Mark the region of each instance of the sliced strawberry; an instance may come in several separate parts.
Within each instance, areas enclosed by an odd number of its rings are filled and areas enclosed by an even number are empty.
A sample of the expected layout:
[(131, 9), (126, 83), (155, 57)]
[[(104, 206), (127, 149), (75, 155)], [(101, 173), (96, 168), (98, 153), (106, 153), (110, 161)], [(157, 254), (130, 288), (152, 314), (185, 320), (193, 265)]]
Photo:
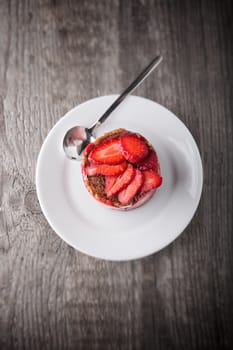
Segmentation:
[(112, 187), (115, 183), (118, 177), (117, 176), (113, 176), (114, 175), (110, 176), (105, 176), (105, 192), (108, 196), (108, 194)]
[(133, 179), (126, 188), (119, 192), (118, 197), (118, 199), (122, 205), (126, 205), (130, 203), (130, 202), (136, 194), (141, 187), (143, 183), (144, 179), (143, 173), (138, 169), (136, 169), (136, 173), (134, 178)]
[(120, 137), (120, 141), (123, 155), (124, 155), (125, 159), (132, 163), (136, 163), (138, 162), (147, 156), (148, 152), (148, 148), (142, 137), (134, 133), (130, 133), (123, 135)]
[(101, 175), (109, 176), (112, 175), (116, 176), (122, 174), (126, 168), (128, 163), (124, 162), (116, 165), (98, 164), (92, 164), (86, 167), (86, 173), (88, 176)]
[(96, 146), (90, 153), (88, 157), (89, 161), (99, 163), (112, 165), (113, 164), (118, 164), (124, 161), (125, 159), (122, 153), (121, 149), (121, 145), (119, 139), (119, 137), (115, 137), (102, 142), (102, 143)]
[(150, 169), (148, 170), (143, 171), (144, 179), (144, 183), (141, 189), (141, 192), (146, 192), (158, 187), (162, 184), (162, 177), (158, 174), (153, 171), (153, 170)]
[(156, 172), (158, 172), (159, 168), (157, 155), (156, 154), (154, 150), (151, 150), (146, 158), (145, 158), (138, 163), (137, 166), (140, 170), (145, 170), (152, 169)]
[(129, 163), (126, 169), (123, 174), (119, 176), (114, 184), (111, 188), (107, 193), (108, 197), (110, 197), (114, 195), (124, 189), (133, 179), (136, 173), (136, 172), (132, 165), (130, 164)]
[(87, 156), (94, 147), (94, 143), (89, 143), (86, 147), (84, 151), (84, 154)]

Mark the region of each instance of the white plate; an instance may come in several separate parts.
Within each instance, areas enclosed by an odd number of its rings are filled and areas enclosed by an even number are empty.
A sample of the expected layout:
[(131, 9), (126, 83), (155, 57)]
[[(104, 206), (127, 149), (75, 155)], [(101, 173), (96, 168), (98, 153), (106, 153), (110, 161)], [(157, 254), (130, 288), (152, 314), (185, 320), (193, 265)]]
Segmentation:
[(99, 129), (97, 136), (110, 130), (121, 127), (141, 133), (154, 145), (159, 157), (163, 179), (163, 184), (146, 204), (139, 208), (126, 212), (113, 210), (102, 205), (92, 198), (84, 186), (82, 181), (79, 162), (69, 160), (65, 157), (62, 146), (63, 136), (68, 129), (78, 124), (89, 126), (104, 112), (117, 96), (113, 95), (93, 99), (78, 106), (70, 111), (52, 128), (42, 146), (38, 159), (36, 173), (36, 185), (38, 198), (44, 215), (55, 232), (70, 245), (80, 251), (95, 257), (110, 260), (129, 260), (144, 257), (161, 249), (173, 241), (187, 226), (195, 213), (201, 196), (203, 180), (203, 173), (200, 155), (196, 144), (191, 134), (182, 122), (171, 112), (157, 103), (140, 97), (132, 96), (128, 97)]

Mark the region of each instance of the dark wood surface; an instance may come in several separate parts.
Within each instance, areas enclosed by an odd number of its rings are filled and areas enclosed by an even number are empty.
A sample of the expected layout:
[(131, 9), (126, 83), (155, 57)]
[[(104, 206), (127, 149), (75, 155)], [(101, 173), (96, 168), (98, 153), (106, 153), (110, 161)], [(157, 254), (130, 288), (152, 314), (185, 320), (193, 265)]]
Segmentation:
[[(167, 349), (211, 349), (233, 349), (233, 273), (232, 186), (233, 171), (232, 167), (233, 71), (233, 14), (231, 1), (128, 1), (14, 0), (0, 0), (0, 239), (0, 349)], [(196, 215), (184, 233), (173, 243), (155, 255), (136, 261), (119, 263), (97, 260), (76, 251), (63, 242), (52, 230), (43, 216), (36, 197), (34, 176), (37, 156), (45, 136), (62, 115), (77, 104), (96, 96), (120, 92), (157, 52), (163, 53), (164, 60), (160, 68), (136, 90), (136, 94), (157, 101), (176, 113), (192, 132), (200, 149), (204, 167), (204, 185), (202, 198)]]

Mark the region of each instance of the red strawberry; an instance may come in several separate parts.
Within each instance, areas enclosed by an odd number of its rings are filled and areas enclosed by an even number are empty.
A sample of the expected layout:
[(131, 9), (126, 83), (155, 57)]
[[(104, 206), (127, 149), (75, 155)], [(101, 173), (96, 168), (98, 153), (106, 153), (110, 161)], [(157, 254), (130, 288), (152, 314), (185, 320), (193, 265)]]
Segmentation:
[(145, 158), (138, 163), (137, 166), (140, 170), (145, 170), (152, 169), (156, 172), (158, 172), (159, 169), (157, 168), (159, 167), (158, 163), (158, 159), (156, 154), (154, 150), (151, 150), (146, 158)]
[(113, 164), (118, 164), (124, 161), (125, 159), (122, 153), (120, 144), (119, 137), (115, 137), (102, 142), (102, 143), (96, 146), (90, 153), (88, 157), (89, 161), (99, 163), (112, 165)]
[(130, 202), (136, 194), (141, 187), (143, 183), (144, 179), (143, 173), (138, 169), (136, 169), (136, 173), (134, 178), (133, 179), (126, 188), (119, 192), (118, 197), (118, 199), (122, 205), (126, 205), (130, 203)]
[(150, 169), (148, 170), (143, 171), (144, 179), (144, 183), (141, 189), (141, 192), (146, 192), (158, 187), (162, 184), (162, 177), (158, 174), (153, 171), (153, 170)]
[(134, 133), (130, 133), (123, 135), (120, 137), (120, 141), (123, 155), (124, 155), (125, 159), (132, 163), (136, 163), (147, 156), (148, 152), (148, 148), (146, 144), (143, 140), (143, 138), (138, 135)]
[(136, 173), (136, 172), (132, 165), (130, 164), (129, 163), (126, 169), (123, 174), (119, 176), (114, 184), (111, 188), (107, 193), (108, 197), (110, 197), (114, 195), (124, 189), (133, 179)]
[(99, 174), (107, 176), (113, 175), (116, 176), (122, 174), (126, 168), (128, 163), (124, 162), (116, 165), (98, 164), (92, 164), (86, 167), (86, 174), (89, 176), (99, 175)]
[(86, 156), (87, 156), (94, 147), (94, 144), (93, 143), (89, 143), (86, 147), (84, 153)]
[(109, 192), (112, 187), (116, 181), (117, 180), (117, 176), (113, 176), (114, 175), (110, 176), (105, 176), (105, 193), (108, 195)]

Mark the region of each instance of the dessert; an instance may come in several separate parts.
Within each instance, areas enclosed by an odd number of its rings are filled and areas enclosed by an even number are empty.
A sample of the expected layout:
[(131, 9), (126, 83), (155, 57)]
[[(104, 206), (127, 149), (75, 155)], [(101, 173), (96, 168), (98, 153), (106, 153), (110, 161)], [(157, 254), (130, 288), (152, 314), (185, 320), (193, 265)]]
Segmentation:
[(83, 179), (86, 187), (93, 197), (100, 202), (112, 208), (124, 210), (136, 208), (145, 203), (154, 194), (156, 190), (162, 183), (162, 178), (160, 174), (160, 168), (157, 155), (151, 143), (144, 137), (138, 133), (132, 132), (121, 128), (111, 131), (96, 139), (95, 142), (89, 144), (85, 149), (81, 165)]

